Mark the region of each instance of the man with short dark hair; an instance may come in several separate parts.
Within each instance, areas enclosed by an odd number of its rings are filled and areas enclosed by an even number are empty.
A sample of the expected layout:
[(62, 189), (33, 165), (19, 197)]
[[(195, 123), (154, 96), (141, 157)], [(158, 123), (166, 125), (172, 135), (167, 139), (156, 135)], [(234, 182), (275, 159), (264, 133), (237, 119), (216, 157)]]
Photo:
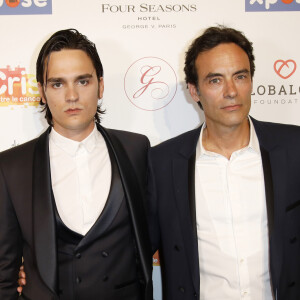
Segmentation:
[(150, 198), (149, 207), (150, 233), (154, 249), (159, 248), (162, 260), (165, 300), (194, 299), (208, 300), (212, 299), (233, 300), (237, 299), (266, 300), (300, 300), (300, 178), (298, 174), (300, 167), (300, 128), (296, 126), (270, 123), (258, 121), (249, 116), (251, 103), (252, 81), (255, 69), (252, 45), (240, 31), (222, 26), (209, 28), (193, 42), (186, 54), (185, 67), (186, 80), (190, 94), (203, 110), (205, 115), (205, 122), (201, 127), (176, 137), (153, 148), (150, 153)]
[[(84, 300), (89, 299), (118, 300), (152, 300), (152, 255), (144, 209), (147, 166), (148, 139), (142, 135), (103, 128), (100, 124), (100, 114), (103, 113), (98, 105), (98, 99), (102, 98), (104, 88), (103, 77), (103, 69), (95, 45), (75, 29), (57, 31), (46, 42), (40, 52), (37, 62), (37, 76), (38, 86), (49, 127), (40, 137), (0, 154), (0, 300), (24, 299), (39, 300), (55, 299), (68, 300), (73, 299)], [(19, 267), (22, 263), (23, 256), (27, 282), (20, 297), (17, 292), (17, 283)]]

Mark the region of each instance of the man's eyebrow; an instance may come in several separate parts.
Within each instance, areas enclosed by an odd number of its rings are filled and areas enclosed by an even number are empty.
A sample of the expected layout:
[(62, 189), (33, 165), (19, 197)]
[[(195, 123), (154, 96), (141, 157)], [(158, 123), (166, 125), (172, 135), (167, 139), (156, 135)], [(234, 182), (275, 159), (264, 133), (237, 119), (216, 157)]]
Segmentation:
[(87, 74), (78, 75), (80, 76), (76, 77), (76, 80), (85, 79), (92, 78), (92, 74), (86, 73)]
[(58, 78), (54, 77), (49, 78), (47, 79), (47, 83), (59, 82), (63, 82), (65, 80), (63, 78), (57, 77)]
[(211, 72), (207, 74), (203, 81), (206, 81), (212, 79), (210, 78), (219, 77), (223, 77), (223, 74), (219, 73), (211, 73)]
[[(208, 73), (204, 80), (206, 80), (210, 79), (214, 77), (223, 77), (224, 75), (220, 73)], [(244, 73), (244, 74), (247, 73), (245, 74), (250, 74), (250, 71), (249, 70), (245, 68), (246, 69), (242, 69), (237, 71), (232, 75), (236, 75)]]
[(210, 73), (212, 72), (208, 73), (206, 77), (205, 78), (205, 79), (209, 79), (213, 77), (220, 77), (224, 76), (220, 73)]
[[(52, 77), (47, 79), (47, 83), (65, 82), (65, 79), (61, 77)], [(86, 73), (87, 74), (83, 74), (76, 77), (75, 80), (79, 80), (84, 79), (92, 78), (92, 74)]]
[(234, 75), (242, 74), (243, 73), (250, 74), (250, 71), (247, 69), (242, 69), (238, 71), (233, 74)]

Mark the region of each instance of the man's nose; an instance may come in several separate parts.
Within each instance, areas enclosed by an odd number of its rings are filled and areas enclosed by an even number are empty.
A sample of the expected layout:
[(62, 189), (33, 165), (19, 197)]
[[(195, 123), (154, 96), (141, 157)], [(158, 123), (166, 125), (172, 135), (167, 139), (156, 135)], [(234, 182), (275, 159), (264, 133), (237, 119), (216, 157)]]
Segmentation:
[(74, 102), (78, 100), (79, 97), (78, 92), (76, 86), (72, 85), (68, 85), (66, 92), (65, 98), (66, 96), (66, 101)]
[(233, 98), (237, 96), (237, 89), (235, 84), (233, 80), (231, 79), (226, 81), (224, 94), (225, 98)]

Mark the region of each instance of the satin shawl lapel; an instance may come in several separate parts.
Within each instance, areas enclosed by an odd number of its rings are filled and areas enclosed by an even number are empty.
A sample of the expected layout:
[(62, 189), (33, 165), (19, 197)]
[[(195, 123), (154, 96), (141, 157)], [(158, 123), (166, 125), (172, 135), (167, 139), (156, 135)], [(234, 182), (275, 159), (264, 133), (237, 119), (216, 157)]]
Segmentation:
[(98, 125), (98, 129), (109, 144), (115, 157), (116, 162), (120, 173), (120, 177), (122, 182), (126, 200), (127, 201), (129, 213), (131, 217), (136, 243), (140, 256), (141, 264), (145, 278), (148, 284), (152, 281), (151, 275), (152, 273), (152, 266), (149, 262), (149, 257), (152, 257), (150, 241), (144, 208), (145, 199), (137, 183), (138, 182), (135, 171), (131, 163), (123, 146), (115, 134), (110, 130), (106, 130), (102, 127)]
[[(271, 130), (261, 122), (252, 119), (259, 141), (261, 149), (263, 149), (262, 154), (265, 182), (267, 206), (268, 219), (270, 227), (269, 231), (270, 241), (270, 250), (271, 270), (273, 285), (273, 287), (278, 286), (282, 266), (283, 252), (283, 245), (280, 233), (284, 227), (285, 219), (285, 210), (287, 182), (287, 176), (288, 172), (287, 167), (287, 154), (284, 148), (275, 141), (276, 135), (274, 135), (275, 132)], [(271, 191), (272, 187), (273, 185), (273, 192)], [(267, 161), (269, 158), (269, 164)]]
[(112, 175), (111, 186), (105, 207), (104, 207), (103, 211), (95, 223), (87, 233), (82, 239), (76, 249), (79, 251), (81, 248), (91, 243), (105, 232), (114, 219), (124, 199), (124, 194), (121, 181), (115, 159), (111, 148), (109, 144), (107, 144), (110, 157), (112, 169)]
[(51, 196), (52, 194), (49, 154), (49, 136), (50, 128), (38, 138), (35, 148), (33, 159), (33, 209), (33, 227), (34, 247), (37, 266), (42, 279), (49, 288), (54, 294), (57, 288), (57, 264), (56, 243), (55, 222), (53, 205)]
[(173, 178), (176, 204), (179, 217), (182, 236), (184, 243), (185, 252), (191, 273), (191, 275), (195, 289), (199, 291), (200, 285), (199, 265), (198, 254), (198, 249), (196, 229), (195, 194), (194, 174), (195, 168), (195, 157), (196, 145), (199, 138), (200, 128), (199, 128), (189, 133), (187, 140), (182, 140), (182, 146), (177, 154), (173, 159)]

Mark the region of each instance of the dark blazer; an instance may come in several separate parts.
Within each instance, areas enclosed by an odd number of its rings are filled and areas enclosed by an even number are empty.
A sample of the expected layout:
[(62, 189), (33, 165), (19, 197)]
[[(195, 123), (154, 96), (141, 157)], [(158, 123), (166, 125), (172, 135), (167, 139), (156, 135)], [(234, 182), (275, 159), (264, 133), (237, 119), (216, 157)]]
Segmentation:
[[(57, 292), (57, 264), (55, 220), (53, 204), (51, 200), (52, 189), (51, 184), (48, 145), (50, 128), (38, 138), (17, 147), (5, 151), (0, 154), (0, 299), (6, 300), (17, 299), (18, 295), (16, 291), (17, 286), (18, 272), (23, 256), (28, 280), (32, 282), (30, 290), (26, 294), (29, 299), (45, 300), (50, 299), (58, 299)], [(145, 199), (147, 164), (147, 154), (149, 146), (149, 142), (147, 138), (141, 135), (122, 131), (108, 129), (98, 126), (99, 130), (112, 150), (118, 167), (131, 219), (142, 271), (145, 282), (143, 294), (145, 300), (152, 300), (152, 256), (145, 211)]]
[[(200, 134), (200, 127), (165, 142), (151, 149), (150, 154), (149, 214), (150, 220), (150, 233), (154, 249), (159, 249), (162, 262), (163, 278), (164, 300), (186, 300), (199, 299), (200, 283), (196, 227), (194, 178), (196, 145)], [(259, 140), (263, 165), (269, 232), (270, 258), (270, 268), (272, 287), (277, 300), (293, 300), (300, 299), (300, 127), (288, 125), (260, 122), (253, 119), (253, 123)]]

